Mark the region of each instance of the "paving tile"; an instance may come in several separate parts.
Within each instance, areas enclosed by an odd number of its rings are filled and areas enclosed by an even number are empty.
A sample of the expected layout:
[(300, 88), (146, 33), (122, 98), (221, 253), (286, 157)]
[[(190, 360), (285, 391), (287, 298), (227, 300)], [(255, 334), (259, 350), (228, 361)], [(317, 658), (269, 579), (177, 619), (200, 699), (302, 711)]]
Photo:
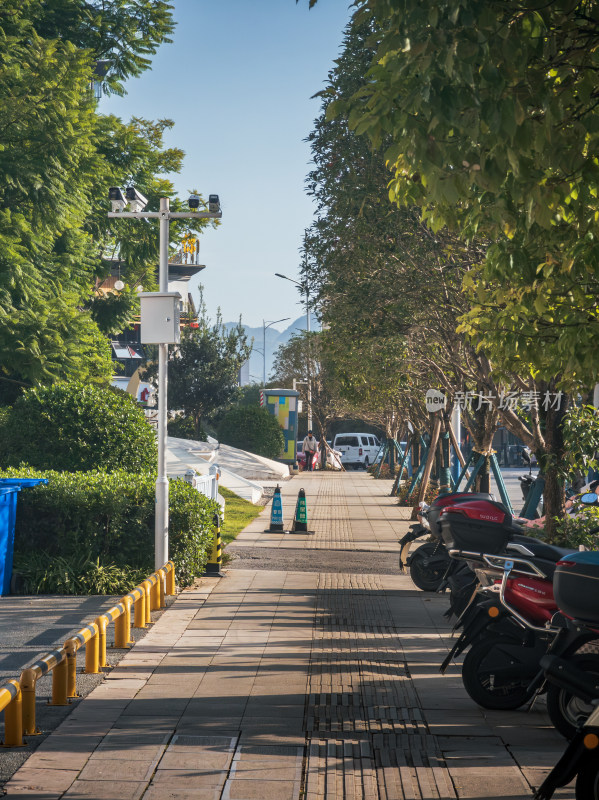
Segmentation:
[(26, 763), (8, 782), (6, 786), (11, 792), (15, 790), (21, 791), (42, 790), (50, 793), (55, 792), (66, 791), (76, 778), (78, 774), (78, 770), (57, 769), (49, 768), (29, 768)]
[(242, 778), (234, 778), (227, 782), (222, 796), (224, 800), (297, 800), (299, 786), (293, 781), (263, 780), (246, 780)]
[(155, 773), (152, 782), (152, 786), (167, 786), (171, 789), (187, 789), (191, 784), (195, 787), (200, 786), (218, 786), (222, 787), (227, 779), (228, 774), (228, 770), (208, 769), (187, 769), (166, 769), (162, 770), (158, 769)]
[(177, 789), (160, 784), (158, 785), (151, 785), (143, 796), (143, 800), (221, 800), (222, 787), (220, 785), (214, 786), (207, 785), (182, 787)]
[(149, 782), (159, 758), (151, 759), (144, 758), (135, 750), (129, 750), (130, 758), (126, 760), (106, 758), (91, 758), (78, 776), (80, 780), (89, 781), (122, 781)]
[(77, 780), (64, 795), (65, 800), (141, 800), (147, 785), (147, 782), (130, 782), (116, 781), (112, 782), (105, 780), (100, 781), (88, 780)]

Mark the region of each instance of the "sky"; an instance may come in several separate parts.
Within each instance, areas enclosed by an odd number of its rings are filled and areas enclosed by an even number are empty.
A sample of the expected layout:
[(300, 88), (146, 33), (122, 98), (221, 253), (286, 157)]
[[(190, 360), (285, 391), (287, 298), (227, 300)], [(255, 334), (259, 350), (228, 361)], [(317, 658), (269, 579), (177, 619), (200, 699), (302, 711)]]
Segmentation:
[[(103, 97), (98, 110), (124, 118), (172, 119), (176, 126), (166, 135), (165, 144), (183, 149), (186, 154), (181, 174), (171, 177), (182, 198), (195, 188), (205, 196), (219, 193), (223, 217), (220, 227), (201, 235), (200, 260), (207, 268), (189, 283), (193, 293), (200, 280), (211, 317), (220, 306), (225, 321), (237, 320), (241, 314), (244, 323), (254, 326), (286, 317), (295, 319), (306, 312), (296, 286), (273, 275), (276, 271), (298, 280), (302, 236), (314, 216), (313, 201), (305, 194), (305, 179), (310, 167), (310, 151), (306, 139), (320, 110), (320, 99), (311, 97), (325, 86), (327, 75), (340, 51), (344, 29), (351, 15), (350, 0), (320, 0), (312, 10), (304, 0), (210, 0), (173, 0), (176, 26), (172, 44), (163, 44), (152, 61), (152, 69), (126, 83), (126, 97)], [(283, 329), (290, 323), (282, 322), (272, 327)]]

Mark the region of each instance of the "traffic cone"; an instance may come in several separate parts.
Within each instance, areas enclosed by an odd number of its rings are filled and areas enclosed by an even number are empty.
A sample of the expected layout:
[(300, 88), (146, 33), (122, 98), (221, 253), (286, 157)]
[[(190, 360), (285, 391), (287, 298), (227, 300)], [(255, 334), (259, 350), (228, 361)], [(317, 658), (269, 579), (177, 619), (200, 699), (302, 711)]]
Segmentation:
[(292, 532), (308, 532), (307, 507), (305, 491), (302, 487), (299, 491), (292, 528)]
[(210, 556), (203, 575), (206, 577), (225, 577), (221, 571), (222, 561), (222, 550), (220, 522), (219, 514), (215, 514), (213, 518), (214, 529), (213, 544)]
[(281, 494), (281, 490), (279, 485), (277, 485), (274, 494), (272, 502), (270, 520), (270, 527), (263, 532), (284, 532), (283, 514)]

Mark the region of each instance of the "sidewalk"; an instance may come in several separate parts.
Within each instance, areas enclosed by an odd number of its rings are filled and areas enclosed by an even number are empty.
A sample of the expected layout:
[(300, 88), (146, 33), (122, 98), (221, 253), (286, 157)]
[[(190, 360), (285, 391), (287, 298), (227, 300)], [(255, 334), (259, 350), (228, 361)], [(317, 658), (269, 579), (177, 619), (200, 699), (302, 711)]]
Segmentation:
[[(447, 599), (417, 591), (407, 576), (383, 573), (365, 575), (344, 571), (344, 550), (393, 551), (405, 523), (386, 494), (391, 484), (356, 472), (341, 475), (313, 473), (284, 485), (285, 518), (290, 518), (299, 486), (306, 488), (311, 535), (257, 533), (268, 525), (268, 510), (239, 537), (236, 545), (313, 548), (315, 571), (229, 569), (226, 578), (203, 580), (199, 589), (183, 592), (147, 635), (46, 740), (6, 786), (8, 798), (122, 800), (390, 800), (476, 799), (526, 800), (564, 749), (564, 741), (553, 731), (541, 706), (532, 712), (484, 712), (465, 695), (456, 665), (441, 677), (437, 668), (447, 650), (448, 629), (442, 617)], [(339, 554), (337, 571), (318, 572), (318, 550), (327, 546)], [(568, 788), (555, 797), (571, 800), (575, 792)]]

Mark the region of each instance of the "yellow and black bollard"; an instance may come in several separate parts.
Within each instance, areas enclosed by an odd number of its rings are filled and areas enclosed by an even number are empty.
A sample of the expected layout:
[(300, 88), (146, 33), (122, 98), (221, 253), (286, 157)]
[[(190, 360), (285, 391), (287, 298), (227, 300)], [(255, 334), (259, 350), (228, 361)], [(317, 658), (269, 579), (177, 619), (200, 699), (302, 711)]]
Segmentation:
[(209, 577), (225, 577), (221, 571), (222, 561), (221, 526), (221, 522), (218, 514), (215, 514), (213, 518), (214, 529), (213, 544), (208, 563), (206, 565), (204, 576)]

